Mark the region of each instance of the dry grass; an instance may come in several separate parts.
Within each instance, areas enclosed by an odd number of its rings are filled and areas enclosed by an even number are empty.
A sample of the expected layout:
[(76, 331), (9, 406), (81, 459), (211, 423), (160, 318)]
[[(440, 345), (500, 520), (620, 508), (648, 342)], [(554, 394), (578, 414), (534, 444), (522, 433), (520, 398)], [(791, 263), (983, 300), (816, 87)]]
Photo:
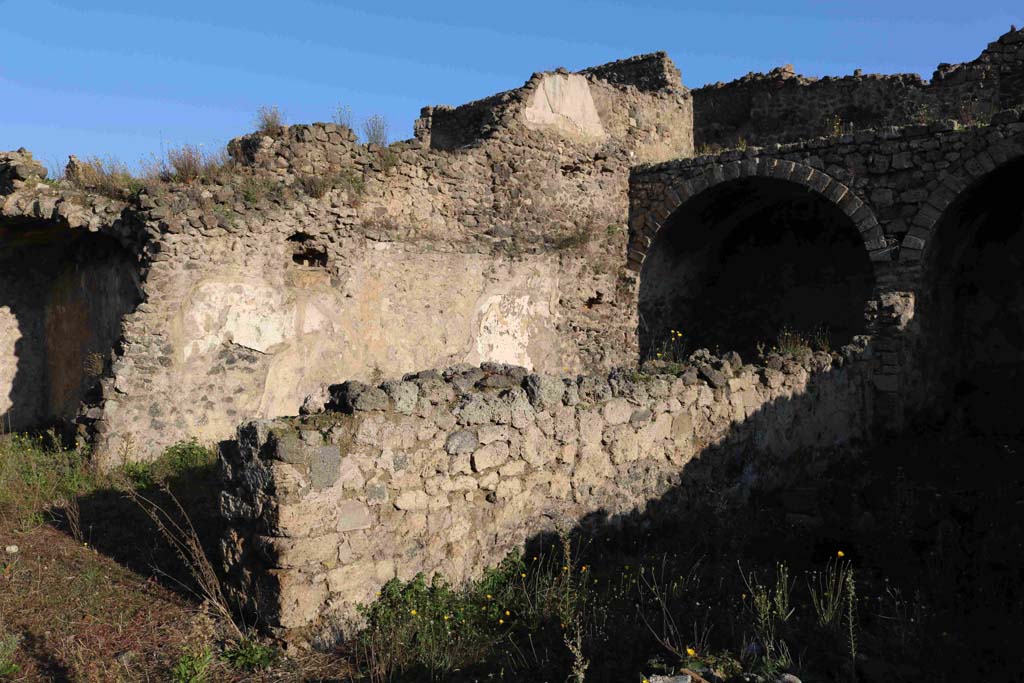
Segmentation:
[(383, 147), (388, 146), (389, 128), (387, 121), (382, 115), (374, 114), (367, 118), (363, 123), (362, 127), (364, 140), (366, 144), (371, 144)]
[(240, 640), (245, 635), (234, 621), (234, 614), (223, 592), (219, 577), (203, 546), (202, 540), (186, 510), (167, 486), (161, 491), (171, 502), (165, 507), (153, 497), (148, 496), (130, 485), (125, 487), (125, 494), (142, 510), (185, 565), (196, 585), (198, 596)]
[[(250, 633), (240, 639), (238, 630), (205, 595), (217, 595), (216, 577), (206, 554), (217, 533), (212, 453), (193, 441), (172, 446), (156, 464), (134, 466), (108, 476), (91, 472), (86, 452), (62, 449), (53, 437), (12, 436), (0, 439), (0, 681), (72, 681), (90, 683), (194, 680), (205, 682), (351, 680), (349, 663), (333, 655), (312, 654), (281, 660), (275, 648), (255, 644)], [(188, 656), (208, 652), (204, 677), (176, 678), (189, 668)], [(244, 670), (262, 657), (270, 667), (258, 671)], [(168, 493), (172, 484), (180, 498)]]
[(146, 180), (135, 175), (125, 163), (111, 157), (89, 157), (69, 163), (65, 171), (65, 178), (79, 188), (90, 190), (113, 198), (124, 199), (142, 189), (146, 184)]
[(277, 106), (262, 106), (258, 108), (255, 120), (256, 130), (264, 135), (273, 136), (279, 133), (284, 126), (284, 118), (282, 113)]
[(229, 171), (232, 163), (225, 149), (210, 151), (203, 150), (201, 146), (187, 144), (180, 147), (168, 149), (165, 154), (165, 158), (157, 160), (150, 165), (146, 175), (168, 182), (189, 183), (200, 181), (212, 182), (223, 181), (225, 174)]

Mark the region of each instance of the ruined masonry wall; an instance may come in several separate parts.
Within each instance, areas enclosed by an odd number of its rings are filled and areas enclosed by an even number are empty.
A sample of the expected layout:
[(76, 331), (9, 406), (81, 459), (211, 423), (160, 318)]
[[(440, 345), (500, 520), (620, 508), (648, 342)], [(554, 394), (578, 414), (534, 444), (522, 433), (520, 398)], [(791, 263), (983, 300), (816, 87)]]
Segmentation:
[(762, 145), (773, 142), (787, 142), (884, 126), (907, 125), (949, 118), (966, 125), (986, 122), (993, 113), (1024, 103), (1024, 30), (1009, 32), (990, 44), (977, 59), (963, 64), (939, 66), (930, 83), (915, 74), (883, 75), (873, 74), (838, 77), (810, 78), (797, 75), (789, 65), (764, 74), (753, 73), (732, 82), (711, 84), (693, 91), (695, 114), (695, 143), (698, 148), (734, 147), (740, 144)]
[(867, 435), (872, 407), (864, 369), (873, 362), (865, 348), (847, 347), (843, 355), (809, 354), (801, 359), (770, 356), (763, 368), (700, 355), (679, 374), (563, 378), (527, 374), (525, 369), (495, 365), (423, 372), (373, 387), (354, 382), (337, 385), (307, 405), (311, 416), (245, 423), (223, 451), (224, 488), (220, 505), (228, 530), (222, 542), (230, 593), (246, 608), (293, 638), (314, 637), (329, 626), (351, 626), (357, 603), (368, 602), (387, 579), (439, 572), (455, 583), (470, 579), (536, 534), (604, 515), (667, 514), (686, 501), (677, 492), (715, 472), (743, 470), (741, 488), (778, 475), (778, 463), (803, 448), (825, 448)]
[[(110, 205), (113, 215), (90, 213), (89, 227), (103, 230), (115, 222), (140, 238), (136, 254), (144, 300), (123, 320), (121, 344), (107, 358), (109, 369), (79, 419), (102, 465), (156, 457), (169, 443), (194, 437), (209, 442), (227, 438), (241, 419), (295, 414), (305, 396), (341, 376), (365, 380), (460, 362), (509, 362), (548, 372), (582, 372), (629, 362), (635, 357), (635, 280), (624, 269), (629, 168), (639, 160), (657, 161), (692, 153), (692, 107), (683, 85), (654, 91), (579, 74), (559, 72), (535, 75), (497, 111), (502, 125), (485, 135), (471, 134), (472, 144), (452, 150), (433, 149), (423, 138), (396, 143), (387, 148), (358, 144), (351, 130), (335, 124), (296, 125), (232, 140), (228, 149), (236, 163), (227, 176), (211, 183), (159, 186)], [(83, 193), (37, 181), (27, 172), (5, 187), (3, 217), (33, 216), (65, 226), (60, 210), (78, 204)], [(0, 170), (25, 166), (13, 161)]]

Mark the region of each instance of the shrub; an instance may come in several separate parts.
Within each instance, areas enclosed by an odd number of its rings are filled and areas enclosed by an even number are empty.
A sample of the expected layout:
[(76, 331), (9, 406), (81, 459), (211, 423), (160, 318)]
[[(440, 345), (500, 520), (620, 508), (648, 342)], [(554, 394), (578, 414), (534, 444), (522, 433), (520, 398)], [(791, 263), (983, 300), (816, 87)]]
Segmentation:
[(192, 476), (211, 469), (216, 462), (217, 456), (212, 450), (200, 444), (194, 438), (188, 441), (179, 442), (169, 447), (153, 462), (125, 462), (121, 468), (121, 473), (135, 489), (144, 489), (165, 483), (170, 479), (176, 477)]
[(262, 106), (257, 109), (255, 123), (257, 131), (264, 135), (271, 136), (278, 134), (284, 125), (284, 117), (280, 110), (277, 106)]
[(333, 186), (333, 179), (328, 176), (322, 175), (304, 175), (298, 177), (298, 184), (307, 195), (314, 198), (320, 198), (326, 194)]
[(243, 200), (250, 204), (255, 204), (265, 199), (279, 201), (283, 200), (285, 192), (284, 186), (277, 178), (264, 174), (258, 173), (251, 175), (246, 175), (237, 182), (237, 186), (241, 193)]
[(386, 172), (395, 167), (400, 162), (400, 155), (391, 149), (385, 147), (378, 150), (378, 158), (379, 158), (382, 170)]
[(361, 197), (365, 189), (365, 179), (363, 175), (351, 170), (345, 170), (340, 173), (338, 177), (338, 183), (343, 189), (355, 198)]
[(374, 114), (369, 117), (364, 121), (362, 126), (364, 143), (376, 145), (383, 147), (387, 146), (388, 142), (388, 124), (386, 120), (382, 115)]
[(247, 638), (242, 638), (233, 647), (226, 650), (222, 656), (232, 667), (238, 670), (250, 672), (266, 669), (273, 665), (277, 660), (280, 654), (276, 648), (260, 644)]

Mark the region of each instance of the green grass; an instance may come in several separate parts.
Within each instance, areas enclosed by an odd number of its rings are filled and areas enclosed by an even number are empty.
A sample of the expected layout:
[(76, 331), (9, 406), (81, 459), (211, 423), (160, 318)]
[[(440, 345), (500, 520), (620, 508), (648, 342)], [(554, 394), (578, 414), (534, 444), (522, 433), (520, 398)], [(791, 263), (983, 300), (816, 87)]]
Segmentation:
[(5, 679), (12, 676), (20, 671), (20, 667), (14, 663), (13, 657), (20, 643), (20, 638), (14, 635), (8, 635), (0, 630), (0, 679)]
[(217, 460), (216, 453), (193, 439), (172, 445), (154, 462), (128, 462), (115, 472), (106, 474), (98, 472), (91, 466), (88, 449), (64, 448), (53, 431), (37, 435), (14, 434), (6, 436), (0, 443), (0, 521), (11, 522), (16, 526), (32, 526), (44, 523), (51, 508), (62, 505), (71, 499), (91, 493), (103, 488), (117, 488), (125, 481), (137, 488), (151, 487), (171, 480), (210, 474)]
[(0, 520), (12, 522), (16, 525), (37, 525), (43, 523), (46, 509), (54, 503), (93, 490), (99, 479), (89, 466), (87, 450), (62, 448), (54, 432), (39, 435), (8, 435), (0, 443)]
[(187, 649), (178, 659), (171, 670), (170, 675), (173, 683), (203, 683), (208, 680), (210, 667), (214, 660), (213, 653), (209, 647)]

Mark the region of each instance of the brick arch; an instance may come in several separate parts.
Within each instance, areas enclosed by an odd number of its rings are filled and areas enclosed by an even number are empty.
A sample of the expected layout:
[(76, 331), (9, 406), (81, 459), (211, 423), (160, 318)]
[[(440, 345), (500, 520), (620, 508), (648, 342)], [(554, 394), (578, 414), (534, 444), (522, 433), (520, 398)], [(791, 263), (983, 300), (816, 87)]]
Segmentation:
[(718, 185), (744, 179), (762, 178), (789, 182), (803, 186), (829, 201), (849, 217), (860, 234), (870, 258), (874, 262), (890, 260), (889, 252), (883, 232), (871, 208), (848, 187), (828, 174), (802, 163), (765, 157), (759, 157), (710, 165), (697, 175), (679, 182), (667, 190), (665, 199), (645, 212), (631, 216), (628, 268), (639, 273), (649, 248), (657, 234), (675, 212), (688, 201)]
[(950, 169), (941, 176), (939, 184), (930, 194), (912, 220), (910, 230), (901, 243), (900, 259), (918, 261), (928, 257), (931, 252), (929, 248), (934, 240), (936, 227), (956, 200), (966, 191), (989, 174), (1007, 163), (1024, 157), (1024, 134), (1009, 139), (1005, 138), (992, 142), (983, 148), (963, 156), (957, 166)]

